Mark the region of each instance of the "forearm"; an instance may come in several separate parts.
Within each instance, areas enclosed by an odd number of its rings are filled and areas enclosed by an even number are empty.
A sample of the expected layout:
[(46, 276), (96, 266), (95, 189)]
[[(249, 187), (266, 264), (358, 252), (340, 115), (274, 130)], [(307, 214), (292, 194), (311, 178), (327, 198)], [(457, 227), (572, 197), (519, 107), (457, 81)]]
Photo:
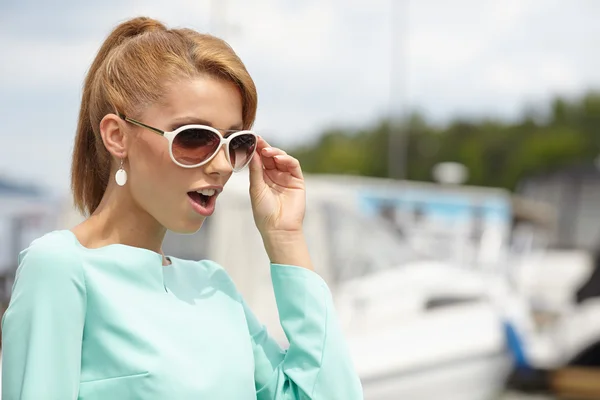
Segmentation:
[(257, 382), (257, 396), (258, 400), (287, 399), (291, 400), (328, 399), (363, 400), (361, 383), (354, 367), (354, 363), (336, 315), (331, 294), (327, 285), (321, 277), (306, 268), (273, 264), (271, 268), (271, 277), (281, 325), (290, 344), (285, 352), (273, 351), (264, 339), (266, 335), (261, 335), (259, 329), (249, 329), (253, 334), (254, 351), (257, 370), (254, 375), (259, 378)]
[(284, 233), (274, 233), (266, 234), (262, 236), (265, 249), (271, 263), (276, 264), (290, 265), (297, 266), (313, 270), (313, 267), (305, 237), (303, 232), (294, 232), (292, 233), (286, 232)]

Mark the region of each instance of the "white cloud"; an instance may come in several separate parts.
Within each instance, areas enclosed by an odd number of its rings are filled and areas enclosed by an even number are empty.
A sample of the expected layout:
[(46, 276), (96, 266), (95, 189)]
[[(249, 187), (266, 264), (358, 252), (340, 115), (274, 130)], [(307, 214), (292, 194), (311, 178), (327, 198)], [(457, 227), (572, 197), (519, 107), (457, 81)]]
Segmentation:
[(541, 87), (552, 87), (558, 92), (564, 92), (568, 93), (574, 90), (580, 90), (585, 89), (585, 85), (579, 80), (575, 66), (567, 60), (563, 59), (550, 59), (543, 61), (539, 76), (540, 80), (539, 85)]
[(82, 42), (61, 42), (27, 39), (13, 39), (9, 40), (0, 38), (0, 48), (10, 56), (10, 60), (2, 64), (3, 72), (0, 76), (0, 87), (6, 90), (13, 88), (34, 91), (48, 86), (55, 87), (78, 85), (82, 82), (86, 71), (93, 59), (94, 53), (97, 49), (98, 43), (94, 41)]

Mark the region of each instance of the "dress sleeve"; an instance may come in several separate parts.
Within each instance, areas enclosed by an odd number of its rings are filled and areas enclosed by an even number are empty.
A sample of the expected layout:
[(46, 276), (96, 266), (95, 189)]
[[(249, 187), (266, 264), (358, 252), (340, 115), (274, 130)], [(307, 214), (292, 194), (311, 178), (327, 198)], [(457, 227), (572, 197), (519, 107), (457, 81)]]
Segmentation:
[(8, 309), (2, 319), (3, 366), (2, 371), (2, 400), (72, 400), (77, 399), (79, 389), (82, 341), (86, 306), (86, 291), (81, 263), (76, 255), (66, 250), (46, 239), (43, 243), (35, 243), (21, 253), (12, 294)]
[(265, 327), (260, 323), (246, 305), (244, 305), (253, 345), (255, 364), (255, 378), (258, 400), (358, 400), (363, 399), (362, 388), (336, 317), (330, 292), (326, 284), (319, 275), (309, 270), (299, 267), (276, 264), (271, 264), (271, 274), (280, 321), (289, 343), (289, 347), (285, 352), (268, 334)]

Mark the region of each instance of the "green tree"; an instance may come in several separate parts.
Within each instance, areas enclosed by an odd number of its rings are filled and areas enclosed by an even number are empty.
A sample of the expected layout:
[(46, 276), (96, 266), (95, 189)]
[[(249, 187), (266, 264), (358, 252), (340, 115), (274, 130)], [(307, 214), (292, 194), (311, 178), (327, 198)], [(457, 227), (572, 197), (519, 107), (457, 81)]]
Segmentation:
[[(422, 115), (412, 114), (401, 125), (401, 134), (406, 135), (407, 148), (402, 150), (406, 157), (408, 179), (430, 181), (433, 165), (440, 162), (453, 161), (465, 164), (470, 171), (469, 184), (501, 187), (513, 189), (521, 178), (526, 175), (578, 162), (592, 161), (600, 152), (600, 94), (591, 92), (578, 99), (572, 100), (556, 98), (549, 102), (545, 119), (531, 109), (524, 110), (523, 117), (519, 122), (509, 122), (485, 119), (479, 120), (458, 119), (441, 128), (430, 125)], [(359, 131), (339, 128), (326, 131), (313, 143), (295, 149), (291, 153), (299, 158), (307, 172), (318, 173), (351, 174), (379, 177), (388, 177), (388, 166), (390, 125), (386, 119)]]

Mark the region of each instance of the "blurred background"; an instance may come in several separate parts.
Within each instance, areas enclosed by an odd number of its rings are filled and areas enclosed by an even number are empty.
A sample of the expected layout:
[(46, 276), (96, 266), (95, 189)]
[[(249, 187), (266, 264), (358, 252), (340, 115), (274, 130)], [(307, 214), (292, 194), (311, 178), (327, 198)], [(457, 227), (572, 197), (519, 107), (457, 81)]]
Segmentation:
[[(100, 44), (118, 22), (144, 14), (174, 27), (189, 27), (225, 38), (242, 58), (259, 88), (259, 107), (255, 131), (300, 159), (307, 176), (308, 198), (306, 229), (317, 270), (329, 283), (368, 400), (580, 398), (599, 399), (600, 331), (600, 121), (600, 2), (589, 0), (346, 0), (262, 0), (80, 1), (1, 0), (0, 11), (0, 307), (8, 305), (18, 253), (35, 238), (53, 229), (68, 229), (82, 219), (72, 208), (69, 189), (69, 168), (83, 78)], [(227, 268), (253, 309), (285, 347), (286, 339), (278, 323), (265, 255), (253, 224), (247, 192), (247, 178), (243, 173), (232, 178), (216, 212), (197, 235), (168, 234), (164, 250), (173, 256), (215, 259)], [(232, 252), (228, 242), (246, 243)]]

